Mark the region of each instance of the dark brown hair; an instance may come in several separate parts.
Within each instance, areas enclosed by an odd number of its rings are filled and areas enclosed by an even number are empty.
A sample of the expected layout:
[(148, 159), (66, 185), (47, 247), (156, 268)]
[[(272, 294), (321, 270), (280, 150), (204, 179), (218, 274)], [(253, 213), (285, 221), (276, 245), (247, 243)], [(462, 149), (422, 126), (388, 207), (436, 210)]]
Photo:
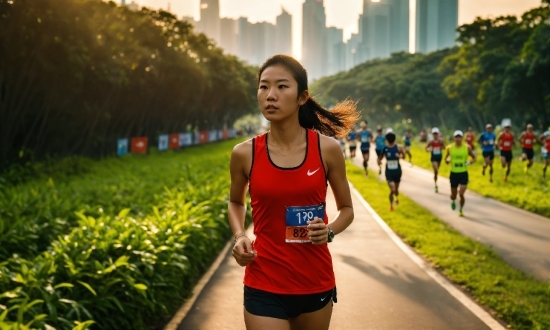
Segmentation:
[[(299, 122), (302, 127), (316, 130), (325, 135), (340, 138), (345, 137), (351, 129), (353, 129), (356, 122), (361, 118), (361, 114), (357, 109), (357, 102), (347, 99), (335, 105), (331, 111), (324, 108), (310, 96), (304, 105), (300, 106), (299, 113)], [(297, 60), (290, 56), (286, 55), (274, 55), (266, 60), (264, 64), (260, 67), (258, 74), (258, 84), (264, 70), (269, 67), (279, 65), (284, 67), (291, 72), (292, 76), (298, 82), (298, 98), (304, 91), (308, 90), (308, 82), (307, 73), (305, 69)]]

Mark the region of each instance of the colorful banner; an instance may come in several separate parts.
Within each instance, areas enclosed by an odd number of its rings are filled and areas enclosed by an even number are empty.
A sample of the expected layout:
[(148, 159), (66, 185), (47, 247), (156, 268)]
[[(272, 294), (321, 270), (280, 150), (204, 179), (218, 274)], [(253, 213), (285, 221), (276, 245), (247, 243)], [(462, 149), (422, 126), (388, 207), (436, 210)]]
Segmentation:
[(207, 143), (209, 140), (209, 131), (201, 131), (199, 132), (199, 136), (198, 143), (200, 144)]
[(134, 153), (147, 153), (148, 143), (148, 138), (146, 137), (136, 137), (131, 139), (131, 152)]
[(194, 132), (193, 137), (194, 135), (193, 142), (194, 145), (199, 144), (200, 138), (200, 132), (196, 131), (198, 132)]
[(165, 134), (161, 135), (159, 135), (158, 142), (158, 150), (161, 151), (168, 150), (169, 142), (169, 135)]
[(124, 139), (118, 139), (117, 142), (117, 154), (118, 156), (122, 156), (128, 154), (128, 142), (129, 142), (127, 138), (122, 138)]
[(234, 138), (238, 135), (237, 134), (236, 128), (235, 130), (234, 128), (230, 130), (230, 138)]
[(180, 147), (187, 146), (189, 146), (193, 144), (193, 137), (192, 133), (180, 133), (179, 135), (179, 139)]
[(176, 134), (170, 134), (169, 149), (178, 149), (180, 146), (179, 138), (179, 134), (175, 133)]
[(210, 132), (209, 130), (209, 135), (208, 140), (209, 142), (213, 142), (218, 140), (218, 131), (216, 130), (211, 130)]
[(224, 139), (224, 140), (229, 138), (230, 136), (230, 130), (228, 129), (224, 129), (222, 132), (222, 139)]

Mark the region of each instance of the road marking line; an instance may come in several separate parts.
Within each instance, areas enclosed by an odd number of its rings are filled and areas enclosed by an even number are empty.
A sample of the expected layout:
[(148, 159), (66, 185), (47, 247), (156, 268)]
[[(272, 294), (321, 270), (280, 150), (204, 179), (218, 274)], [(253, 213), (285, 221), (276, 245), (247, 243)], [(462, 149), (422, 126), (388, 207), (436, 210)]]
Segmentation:
[(400, 249), (415, 263), (448, 292), (471, 312), (475, 315), (491, 329), (494, 330), (503, 330), (507, 329), (503, 326), (486, 311), (482, 308), (469, 297), (455, 287), (444, 277), (435, 270), (426, 262), (416, 254), (413, 249), (403, 242), (399, 237), (384, 221), (368, 203), (363, 198), (354, 186), (350, 183), (351, 190), (361, 202), (364, 207), (368, 210), (375, 220), (389, 236)]

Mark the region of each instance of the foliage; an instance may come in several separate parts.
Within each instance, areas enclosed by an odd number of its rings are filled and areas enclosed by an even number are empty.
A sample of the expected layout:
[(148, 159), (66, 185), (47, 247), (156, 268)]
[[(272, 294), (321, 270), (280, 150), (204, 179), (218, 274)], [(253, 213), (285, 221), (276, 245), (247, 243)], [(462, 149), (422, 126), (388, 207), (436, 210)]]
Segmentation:
[(77, 154), (96, 157), (115, 154), (116, 138), (134, 136), (148, 136), (153, 144), (157, 134), (203, 129), (230, 127), (237, 118), (256, 109), (255, 94), (255, 71), (232, 56), (226, 55), (204, 35), (195, 33), (192, 26), (167, 12), (144, 9), (138, 12), (99, 0), (0, 0), (0, 140), (0, 170), (15, 161), (23, 165), (29, 160), (41, 160), (49, 155), (57, 157)]
[(436, 126), (448, 131), (457, 127), (473, 127), (479, 131), (489, 122), (497, 124), (504, 118), (511, 118), (515, 127), (523, 127), (528, 123), (534, 124), (536, 129), (546, 129), (550, 124), (550, 39), (550, 6), (547, 1), (539, 7), (524, 13), (521, 18), (509, 16), (488, 19), (478, 18), (472, 23), (458, 27), (458, 47), (425, 54), (395, 53), (388, 59), (377, 59), (362, 64), (348, 71), (318, 80), (311, 87), (313, 95), (317, 95), (322, 102), (332, 104), (350, 97), (360, 100), (359, 107), (363, 109), (363, 116), (371, 122), (388, 127), (401, 123), (416, 130)]
[[(12, 187), (3, 193), (6, 198), (20, 200), (23, 205), (36, 202), (24, 198), (43, 198), (33, 209), (28, 207), (18, 226), (13, 226), (10, 218), (0, 217), (0, 227), (8, 228), (7, 234), (0, 237), (0, 243), (5, 255), (0, 260), (0, 328), (5, 324), (29, 324), (40, 329), (46, 325), (59, 329), (84, 328), (89, 326), (100, 329), (146, 329), (150, 327), (160, 327), (190, 293), (194, 284), (232, 234), (227, 223), (227, 205), (229, 186), (228, 164), (230, 151), (235, 142), (230, 141), (213, 145), (193, 148), (177, 153), (166, 153), (141, 157), (129, 157), (93, 162), (89, 173), (72, 176), (59, 176), (55, 185), (52, 180), (39, 180)], [(63, 206), (55, 205), (56, 201), (64, 201)]]
[(404, 196), (400, 196), (400, 205), (392, 212), (388, 211), (388, 185), (378, 180), (378, 176), (372, 172), (370, 178), (365, 178), (363, 170), (348, 162), (347, 172), (349, 180), (373, 208), (396, 233), (409, 245), (428, 259), (433, 266), (474, 297), (480, 303), (492, 309), (497, 317), (503, 320), (514, 329), (550, 329), (550, 286), (546, 283), (536, 280), (513, 268), (506, 263), (490, 248), (474, 240), (461, 235), (444, 222), (433, 215)]

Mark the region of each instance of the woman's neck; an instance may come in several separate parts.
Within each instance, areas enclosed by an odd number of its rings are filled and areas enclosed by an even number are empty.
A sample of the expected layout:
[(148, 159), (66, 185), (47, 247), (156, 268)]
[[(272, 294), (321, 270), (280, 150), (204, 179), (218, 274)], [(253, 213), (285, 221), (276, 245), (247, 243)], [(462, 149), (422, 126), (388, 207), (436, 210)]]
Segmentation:
[(297, 143), (296, 141), (300, 139), (305, 129), (297, 123), (289, 125), (273, 125), (273, 122), (269, 131), (270, 139), (280, 146), (291, 146)]

